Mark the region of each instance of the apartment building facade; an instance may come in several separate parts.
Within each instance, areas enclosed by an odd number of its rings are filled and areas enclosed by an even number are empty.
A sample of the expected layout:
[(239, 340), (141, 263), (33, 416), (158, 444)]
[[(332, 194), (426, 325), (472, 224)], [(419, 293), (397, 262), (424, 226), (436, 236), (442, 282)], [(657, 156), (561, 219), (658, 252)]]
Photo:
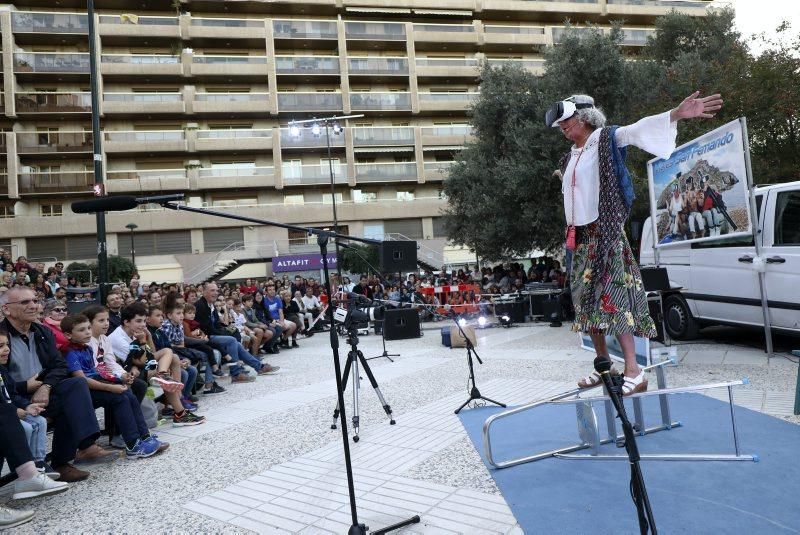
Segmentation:
[[(445, 238), (441, 224), (442, 182), (454, 157), (470, 135), (468, 110), (478, 93), (476, 73), (482, 59), (495, 64), (514, 61), (537, 73), (543, 68), (542, 49), (559, 43), (566, 20), (609, 27), (612, 20), (624, 20), (624, 48), (633, 54), (644, 45), (655, 18), (674, 8), (699, 17), (706, 13), (708, 0), (360, 0), (230, 1), (216, 0), (162, 1), (96, 0), (96, 60), (98, 64), (105, 191), (109, 194), (186, 194), (187, 203), (302, 226), (331, 226), (332, 200), (336, 200), (339, 222), (348, 233), (371, 238), (394, 234), (422, 241), (430, 263), (441, 262)], [(2, 94), (0, 108), (0, 244), (12, 248), (12, 254), (50, 261), (87, 260), (96, 256), (95, 219), (71, 213), (70, 202), (92, 197), (93, 176), (88, 31), (85, 1), (26, 0), (0, 8)], [(266, 258), (310, 249), (306, 234), (143, 205), (139, 211), (106, 214), (109, 254), (130, 255), (131, 233), (135, 237), (137, 265), (154, 279), (200, 279), (220, 260), (245, 257)], [(324, 129), (289, 129), (292, 121), (338, 114), (364, 114), (362, 118), (341, 121), (341, 132), (330, 132), (330, 159)], [(263, 263), (239, 270), (237, 276), (264, 275)], [(330, 169), (334, 172), (335, 194), (331, 194)]]

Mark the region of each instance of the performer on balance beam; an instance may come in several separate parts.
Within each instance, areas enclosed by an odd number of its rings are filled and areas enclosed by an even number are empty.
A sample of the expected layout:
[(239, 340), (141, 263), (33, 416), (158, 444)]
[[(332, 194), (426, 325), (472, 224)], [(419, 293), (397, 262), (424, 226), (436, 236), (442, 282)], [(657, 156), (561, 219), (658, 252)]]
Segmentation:
[[(545, 114), (546, 125), (560, 128), (564, 136), (573, 143), (571, 150), (561, 160), (559, 165), (567, 226), (567, 249), (572, 251), (570, 285), (575, 314), (573, 330), (590, 334), (598, 356), (610, 358), (605, 342), (605, 335), (615, 335), (619, 341), (625, 359), (623, 394), (628, 395), (647, 390), (647, 380), (636, 362), (634, 336), (652, 338), (656, 336), (656, 327), (648, 312), (647, 300), (639, 270), (623, 228), (629, 214), (634, 195), (630, 176), (624, 164), (627, 145), (633, 145), (662, 158), (668, 158), (675, 149), (678, 119), (711, 118), (723, 105), (719, 93), (699, 99), (699, 92), (695, 92), (670, 111), (644, 118), (629, 126), (605, 127), (606, 119), (601, 110), (595, 107), (593, 98), (586, 95), (575, 95), (555, 104)], [(597, 372), (578, 381), (579, 388), (588, 388), (601, 383)]]

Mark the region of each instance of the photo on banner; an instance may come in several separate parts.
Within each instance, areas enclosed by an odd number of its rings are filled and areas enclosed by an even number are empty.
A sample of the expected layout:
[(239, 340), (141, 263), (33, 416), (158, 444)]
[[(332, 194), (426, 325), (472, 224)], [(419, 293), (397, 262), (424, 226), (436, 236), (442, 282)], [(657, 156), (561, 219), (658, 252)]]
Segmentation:
[(752, 234), (748, 197), (748, 186), (743, 128), (739, 119), (728, 123), (677, 148), (668, 159), (654, 158), (647, 163), (652, 220), (655, 224), (656, 247), (663, 247), (678, 243), (688, 243), (714, 240)]

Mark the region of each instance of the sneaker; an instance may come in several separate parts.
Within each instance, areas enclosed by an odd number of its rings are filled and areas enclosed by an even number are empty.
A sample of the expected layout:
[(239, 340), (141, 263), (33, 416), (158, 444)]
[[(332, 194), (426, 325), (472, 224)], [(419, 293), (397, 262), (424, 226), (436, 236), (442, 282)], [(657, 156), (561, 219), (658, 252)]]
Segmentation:
[(246, 383), (255, 382), (255, 377), (250, 376), (246, 373), (242, 373), (233, 377), (231, 380), (231, 384)]
[(192, 402), (195, 403), (199, 402), (200, 398), (196, 395), (195, 394), (191, 394), (188, 399)]
[(205, 417), (196, 415), (188, 410), (185, 410), (182, 415), (179, 416), (178, 414), (173, 415), (173, 426), (191, 426), (200, 424), (205, 423)]
[(219, 369), (212, 371), (212, 374), (217, 377), (221, 378), (223, 377), (227, 377), (228, 375), (226, 372), (220, 369)]
[(35, 461), (35, 464), (39, 472), (44, 474), (50, 478), (56, 480), (60, 478), (60, 473), (50, 466), (49, 464), (44, 461)]
[(152, 441), (157, 444), (157, 453), (165, 451), (170, 448), (170, 444), (162, 441), (158, 439), (158, 435), (152, 432), (143, 442)]
[(10, 528), (23, 524), (29, 521), (33, 518), (35, 511), (31, 510), (21, 510), (13, 509), (8, 507), (0, 506), (0, 530), (4, 530)]
[(66, 491), (69, 487), (68, 483), (61, 481), (54, 481), (42, 473), (37, 473), (33, 478), (26, 480), (15, 480), (14, 487), (13, 499), (27, 499)]
[(277, 373), (280, 368), (279, 366), (272, 366), (268, 364), (264, 364), (258, 372), (258, 375), (264, 375), (273, 374)]
[(126, 448), (125, 454), (127, 459), (137, 459), (150, 457), (154, 455), (158, 452), (158, 448), (157, 441), (150, 440), (148, 439), (147, 441), (137, 440), (136, 444), (131, 448)]
[(77, 451), (75, 457), (74, 464), (79, 465), (84, 465), (100, 463), (112, 462), (119, 458), (119, 454), (116, 452), (105, 450), (96, 444), (93, 444), (86, 449)]
[(127, 447), (121, 435), (115, 435), (109, 442), (110, 447), (117, 449), (126, 449)]
[(55, 470), (60, 474), (59, 481), (71, 483), (87, 479), (91, 474), (87, 471), (81, 470), (70, 464), (66, 464), (56, 467)]
[(161, 411), (161, 417), (164, 418), (169, 417), (174, 415), (174, 411), (175, 410), (170, 407), (164, 407)]
[(298, 348), (300, 347), (297, 342), (297, 341), (293, 339), (291, 345), (292, 348)]
[(186, 398), (182, 397), (181, 399), (181, 403), (184, 407), (184, 408), (188, 410), (193, 411), (197, 410), (197, 405)]
[(161, 375), (156, 375), (151, 378), (149, 383), (151, 386), (158, 387), (165, 391), (170, 393), (175, 392), (181, 391), (184, 387), (182, 383), (174, 381)]
[(211, 388), (209, 389), (204, 389), (202, 393), (205, 395), (210, 394), (226, 393), (226, 390), (215, 382), (213, 382)]

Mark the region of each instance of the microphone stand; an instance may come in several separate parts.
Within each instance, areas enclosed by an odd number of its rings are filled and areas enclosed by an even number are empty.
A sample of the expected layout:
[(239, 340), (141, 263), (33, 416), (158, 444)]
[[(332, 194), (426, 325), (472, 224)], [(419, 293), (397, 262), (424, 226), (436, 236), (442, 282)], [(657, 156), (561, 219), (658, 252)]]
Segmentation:
[(461, 334), (464, 337), (467, 350), (469, 372), (468, 385), (472, 384), (470, 389), (469, 385), (469, 398), (453, 412), (457, 414), (473, 400), (481, 400), (495, 404), (505, 408), (505, 404), (493, 400), (482, 396), (476, 385), (473, 362), (473, 353), (478, 362), (481, 366), (483, 363), (476, 351), (471, 341), (464, 331), (459, 321), (459, 317), (453, 314), (452, 318)]
[[(621, 423), (625, 440), (625, 448), (628, 456), (631, 471), (630, 488), (631, 496), (636, 506), (641, 535), (647, 535), (648, 531), (654, 535), (658, 535), (653, 514), (640, 466), (640, 456), (636, 442), (634, 428), (627, 416), (623, 401), (621, 397), (621, 385), (612, 378), (609, 372), (611, 364), (608, 360), (599, 356), (595, 360), (595, 370), (600, 374), (610, 398), (616, 410)], [(622, 376), (618, 376), (619, 381), (623, 380)], [(598, 360), (604, 361), (600, 364)]]
[[(331, 300), (326, 312), (331, 325), (330, 334), (330, 342), (335, 369), (338, 403), (340, 410), (343, 449), (347, 481), (351, 521), (351, 525), (348, 531), (348, 535), (366, 535), (368, 528), (365, 524), (359, 523), (356, 502), (352, 464), (348, 434), (347, 420), (345, 414), (344, 395), (342, 381), (338, 338), (333, 317), (333, 295), (331, 291), (330, 274), (328, 263), (328, 245), (330, 238), (351, 240), (371, 244), (379, 243), (374, 240), (359, 238), (314, 228), (297, 226), (233, 214), (224, 213), (219, 211), (176, 204), (172, 202), (164, 202), (160, 204), (165, 208), (177, 211), (184, 211), (271, 226), (305, 232), (309, 235), (316, 235), (322, 261), (326, 290)], [(416, 515), (372, 533), (385, 533), (396, 530), (409, 525), (420, 522), (420, 517)]]

